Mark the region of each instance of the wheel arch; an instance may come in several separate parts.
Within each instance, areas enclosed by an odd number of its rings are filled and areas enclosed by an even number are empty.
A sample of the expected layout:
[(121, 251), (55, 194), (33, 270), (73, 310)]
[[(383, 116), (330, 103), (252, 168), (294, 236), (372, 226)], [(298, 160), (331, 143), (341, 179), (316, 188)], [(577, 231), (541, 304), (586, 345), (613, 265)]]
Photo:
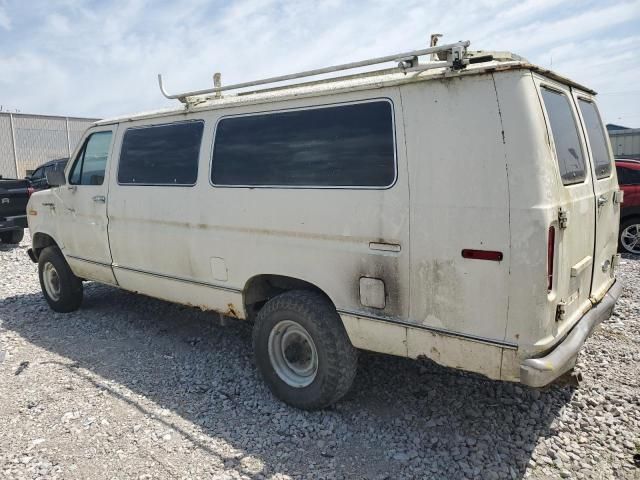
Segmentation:
[(32, 247), (34, 254), (37, 259), (44, 248), (51, 246), (59, 246), (55, 239), (50, 235), (46, 233), (42, 232), (35, 232), (32, 238)]
[(316, 285), (305, 280), (284, 275), (272, 274), (260, 274), (252, 277), (246, 282), (243, 291), (243, 303), (247, 319), (254, 320), (257, 314), (264, 304), (272, 298), (280, 294), (293, 290), (302, 290), (313, 291), (319, 293), (324, 297), (335, 307), (334, 303), (327, 293), (322, 289)]
[(633, 219), (635, 218), (640, 220), (640, 207), (634, 207), (636, 208), (632, 208), (626, 209), (621, 212), (620, 219), (620, 223), (621, 225), (629, 220)]

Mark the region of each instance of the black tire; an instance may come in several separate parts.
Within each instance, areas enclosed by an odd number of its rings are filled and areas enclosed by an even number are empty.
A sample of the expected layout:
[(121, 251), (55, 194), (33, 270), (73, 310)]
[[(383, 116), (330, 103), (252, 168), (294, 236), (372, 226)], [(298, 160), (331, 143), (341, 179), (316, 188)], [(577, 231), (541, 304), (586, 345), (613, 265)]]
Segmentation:
[(19, 244), (22, 240), (24, 236), (24, 229), (20, 229), (16, 230), (6, 231), (0, 233), (0, 239), (3, 243), (10, 244)]
[[(346, 394), (351, 386), (357, 370), (357, 350), (352, 346), (336, 309), (323, 295), (315, 292), (298, 290), (284, 293), (270, 300), (258, 313), (253, 330), (253, 345), (256, 364), (265, 381), (275, 396), (294, 407), (307, 410), (313, 410), (325, 408), (336, 402)], [(312, 339), (317, 355), (317, 367), (315, 376), (308, 386), (292, 386), (283, 380), (274, 367), (269, 351), (270, 333), (284, 321), (293, 322), (303, 328)]]
[[(74, 275), (60, 250), (56, 246), (51, 246), (46, 248), (40, 253), (38, 261), (39, 278), (43, 294), (47, 302), (52, 309), (57, 312), (66, 313), (77, 310), (81, 305), (83, 298), (83, 288), (82, 281)], [(50, 275), (44, 271), (53, 268), (57, 277), (57, 294), (48, 291), (46, 276)]]
[[(623, 233), (630, 227), (632, 227), (632, 231), (640, 235), (640, 217), (634, 217), (623, 220), (621, 223), (618, 238), (619, 242), (619, 251), (623, 253), (640, 254), (640, 243), (636, 245), (635, 249), (629, 249), (623, 242)], [(635, 230), (632, 226), (636, 226)]]

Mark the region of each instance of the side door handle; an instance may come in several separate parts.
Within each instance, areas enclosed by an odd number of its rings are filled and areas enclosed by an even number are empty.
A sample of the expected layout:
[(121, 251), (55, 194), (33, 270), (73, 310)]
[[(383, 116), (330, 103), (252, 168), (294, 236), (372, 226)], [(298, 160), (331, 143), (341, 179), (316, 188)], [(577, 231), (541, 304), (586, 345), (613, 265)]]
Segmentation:
[(101, 195), (97, 195), (92, 197), (93, 201), (97, 203), (105, 203), (106, 201), (106, 200), (105, 196)]

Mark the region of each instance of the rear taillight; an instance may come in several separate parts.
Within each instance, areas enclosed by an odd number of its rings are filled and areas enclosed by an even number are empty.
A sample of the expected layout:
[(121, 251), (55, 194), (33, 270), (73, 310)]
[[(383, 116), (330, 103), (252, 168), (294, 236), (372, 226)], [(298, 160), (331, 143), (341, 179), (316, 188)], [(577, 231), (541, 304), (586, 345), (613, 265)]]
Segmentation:
[(32, 187), (28, 187), (27, 190), (28, 196), (30, 197), (35, 191), (36, 190)]
[(548, 250), (547, 267), (548, 291), (550, 292), (553, 287), (554, 259), (555, 249), (555, 227), (550, 225), (548, 233)]

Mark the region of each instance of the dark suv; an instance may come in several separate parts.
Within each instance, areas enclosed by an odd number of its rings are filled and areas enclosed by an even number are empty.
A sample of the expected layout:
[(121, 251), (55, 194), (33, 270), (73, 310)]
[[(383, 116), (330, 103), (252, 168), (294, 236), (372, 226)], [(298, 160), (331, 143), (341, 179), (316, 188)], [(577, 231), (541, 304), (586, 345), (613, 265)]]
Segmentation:
[(624, 193), (624, 197), (620, 215), (619, 248), (621, 252), (630, 253), (640, 255), (640, 160), (630, 159), (616, 159), (616, 166), (619, 184)]
[(33, 171), (33, 173), (26, 178), (30, 183), (32, 188), (36, 191), (47, 189), (49, 188), (46, 178), (46, 172), (54, 170), (64, 170), (69, 158), (62, 158), (60, 159), (51, 160), (43, 164)]

